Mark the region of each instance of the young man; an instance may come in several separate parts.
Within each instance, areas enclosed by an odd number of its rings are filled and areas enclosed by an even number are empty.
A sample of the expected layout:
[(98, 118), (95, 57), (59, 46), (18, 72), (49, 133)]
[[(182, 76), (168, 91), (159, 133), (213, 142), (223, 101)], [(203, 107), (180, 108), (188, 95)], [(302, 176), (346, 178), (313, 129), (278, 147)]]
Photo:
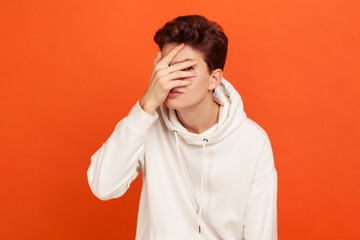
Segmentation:
[(277, 172), (275, 168), (271, 144), (267, 134), (260, 126), (246, 116), (240, 95), (228, 81), (223, 78), (223, 72), (227, 51), (228, 40), (220, 26), (200, 15), (189, 15), (179, 17), (167, 23), (157, 31), (154, 39), (160, 49), (155, 59), (150, 82), (146, 92), (133, 107), (127, 116), (118, 123), (110, 137), (91, 158), (91, 163), (87, 173), (91, 190), (101, 201), (122, 197), (141, 170), (143, 175), (143, 183), (140, 201), (136, 236), (136, 240), (164, 240), (168, 239), (187, 240), (195, 239), (216, 240), (222, 239), (229, 240), (277, 240)]

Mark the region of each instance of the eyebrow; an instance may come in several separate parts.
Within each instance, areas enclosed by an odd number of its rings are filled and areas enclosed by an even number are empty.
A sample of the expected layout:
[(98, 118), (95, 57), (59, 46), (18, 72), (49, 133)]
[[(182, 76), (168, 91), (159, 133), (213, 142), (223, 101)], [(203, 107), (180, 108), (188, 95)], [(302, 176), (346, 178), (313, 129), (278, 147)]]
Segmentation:
[(181, 63), (189, 60), (193, 60), (194, 59), (187, 58), (176, 62), (170, 62), (169, 65), (170, 66), (177, 63)]

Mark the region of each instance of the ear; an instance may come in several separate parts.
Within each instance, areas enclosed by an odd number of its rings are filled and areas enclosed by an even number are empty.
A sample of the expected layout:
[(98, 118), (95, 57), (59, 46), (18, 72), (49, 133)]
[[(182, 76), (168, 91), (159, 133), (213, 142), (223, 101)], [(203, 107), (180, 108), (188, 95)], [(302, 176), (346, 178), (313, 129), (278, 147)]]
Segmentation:
[(210, 76), (209, 86), (208, 90), (212, 90), (214, 89), (220, 84), (223, 77), (223, 73), (221, 69), (215, 69)]

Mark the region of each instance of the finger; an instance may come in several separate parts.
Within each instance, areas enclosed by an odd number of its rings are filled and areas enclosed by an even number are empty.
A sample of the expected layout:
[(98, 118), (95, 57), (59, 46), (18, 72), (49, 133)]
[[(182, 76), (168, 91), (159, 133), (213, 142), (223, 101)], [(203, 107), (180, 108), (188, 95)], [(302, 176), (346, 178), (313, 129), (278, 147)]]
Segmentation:
[(157, 54), (154, 60), (154, 65), (153, 63), (154, 66), (160, 61), (162, 54), (160, 50), (157, 52)]
[(184, 78), (188, 78), (197, 76), (197, 73), (196, 72), (184, 71), (177, 71), (175, 72), (174, 72), (168, 75), (167, 76), (166, 78), (170, 80), (172, 80)]
[(169, 92), (172, 88), (184, 86), (188, 86), (192, 84), (192, 81), (190, 80), (174, 80), (170, 82), (168, 86), (169, 88)]
[(162, 54), (161, 50), (160, 49), (157, 53), (157, 54), (153, 62), (153, 69), (151, 75), (151, 79), (152, 79), (156, 71), (156, 68), (155, 67), (160, 60), (161, 60)]
[(195, 60), (187, 60), (187, 61), (179, 63), (174, 64), (169, 67), (168, 68), (167, 70), (169, 73), (184, 69), (188, 68), (189, 67), (193, 66), (197, 64), (197, 61)]
[(164, 67), (168, 67), (169, 64), (178, 53), (184, 48), (185, 44), (184, 43), (180, 43), (182, 44), (177, 45), (166, 55), (161, 59), (159, 63), (164, 65)]

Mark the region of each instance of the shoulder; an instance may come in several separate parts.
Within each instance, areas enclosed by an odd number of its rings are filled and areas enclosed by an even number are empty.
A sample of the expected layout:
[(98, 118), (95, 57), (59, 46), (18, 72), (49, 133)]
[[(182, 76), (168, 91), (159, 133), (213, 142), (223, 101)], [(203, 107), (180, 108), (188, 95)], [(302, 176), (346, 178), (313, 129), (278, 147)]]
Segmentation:
[(261, 145), (265, 144), (266, 142), (270, 142), (269, 137), (267, 133), (264, 128), (259, 125), (258, 123), (251, 119), (247, 117), (244, 120), (243, 124), (241, 125), (241, 129), (246, 136), (251, 140), (252, 140), (263, 143)]
[(266, 131), (257, 123), (250, 119), (248, 117), (244, 123), (246, 128), (249, 133), (248, 137), (255, 139), (257, 139), (258, 143), (258, 147), (256, 157), (257, 155), (256, 173), (253, 179), (258, 179), (262, 177), (275, 170), (275, 166), (273, 152), (271, 143), (268, 135)]

